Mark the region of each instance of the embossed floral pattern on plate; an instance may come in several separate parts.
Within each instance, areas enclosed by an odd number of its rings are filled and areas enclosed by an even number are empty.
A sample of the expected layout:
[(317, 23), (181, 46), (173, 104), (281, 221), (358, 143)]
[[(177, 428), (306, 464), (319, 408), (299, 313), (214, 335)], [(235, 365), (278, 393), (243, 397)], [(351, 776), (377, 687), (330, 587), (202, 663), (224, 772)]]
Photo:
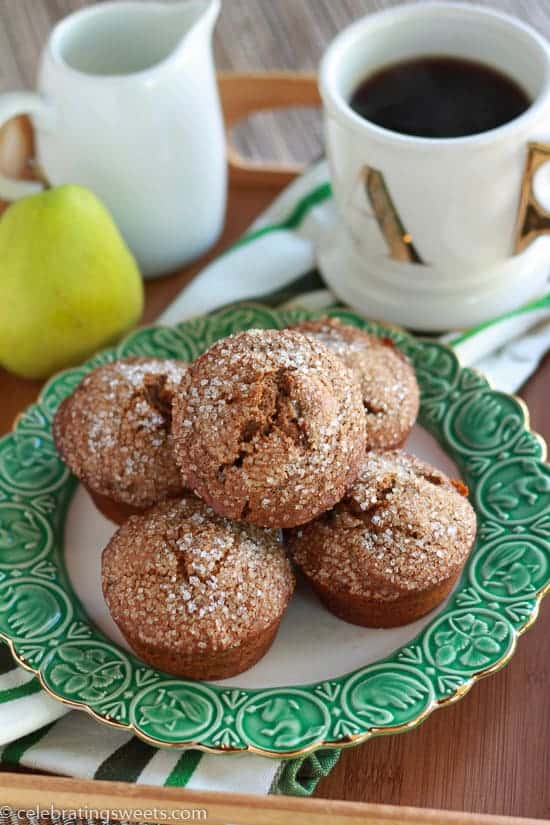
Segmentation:
[(174, 679), (152, 669), (105, 637), (88, 620), (71, 587), (63, 561), (63, 534), (66, 512), (76, 485), (57, 455), (51, 437), (51, 421), (56, 408), (91, 368), (126, 355), (194, 358), (218, 338), (250, 327), (277, 328), (317, 314), (298, 310), (278, 312), (257, 305), (244, 305), (170, 327), (143, 328), (131, 334), (116, 348), (102, 352), (82, 366), (57, 375), (47, 383), (37, 403), (20, 415), (13, 432), (0, 440), (0, 636), (8, 640), (19, 662), (37, 673), (45, 689), (59, 699), (85, 709), (104, 722), (127, 727), (149, 742), (166, 746), (191, 746), (218, 752), (250, 750), (269, 756), (291, 756), (323, 745), (342, 746), (358, 743), (372, 735), (406, 730), (423, 720), (434, 708), (463, 694), (474, 680), (503, 666), (513, 651), (518, 636), (536, 616), (540, 599), (550, 585), (550, 468), (544, 464), (544, 442), (529, 431), (523, 405), (516, 399), (491, 389), (484, 378), (473, 370), (461, 368), (452, 350), (436, 342), (418, 340), (396, 330), (369, 323), (349, 311), (335, 308), (330, 314), (372, 332), (389, 337), (411, 358), (421, 389), (420, 422), (439, 442), (460, 469), (478, 515), (479, 537), (460, 582), (449, 601), (415, 639), (386, 658), (338, 678), (305, 686), (247, 689)]

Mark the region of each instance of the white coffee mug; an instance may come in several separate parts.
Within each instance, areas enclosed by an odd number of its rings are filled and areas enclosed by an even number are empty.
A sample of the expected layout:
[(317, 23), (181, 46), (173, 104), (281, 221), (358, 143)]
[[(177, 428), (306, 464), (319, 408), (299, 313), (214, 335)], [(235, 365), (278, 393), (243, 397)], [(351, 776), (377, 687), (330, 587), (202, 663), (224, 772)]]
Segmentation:
[[(189, 0), (173, 3), (122, 1), (98, 4), (72, 14), (54, 28), (42, 56), (37, 93), (15, 92), (0, 96), (0, 125), (15, 115), (29, 114), (34, 125), (38, 165), (51, 185), (73, 183), (89, 187), (106, 203), (137, 260), (145, 277), (170, 271), (199, 255), (217, 239), (223, 224), (226, 196), (226, 168), (224, 132), (211, 49), (212, 31), (220, 9), (220, 0)], [(40, 189), (40, 184), (0, 178), (0, 199), (13, 200)]]
[[(550, 215), (539, 202), (550, 203), (550, 167), (541, 168), (550, 156), (550, 121), (550, 46), (538, 33), (517, 19), (492, 10), (460, 3), (424, 3), (397, 7), (364, 18), (343, 31), (329, 47), (320, 67), (320, 87), (325, 113), (326, 140), (334, 193), (341, 220), (320, 246), (320, 266), (324, 277), (339, 297), (370, 315), (422, 330), (440, 330), (474, 324), (514, 308), (544, 289), (550, 262)], [(490, 65), (516, 81), (527, 93), (532, 103), (522, 115), (498, 128), (472, 136), (447, 139), (429, 139), (392, 132), (366, 120), (352, 110), (348, 102), (361, 81), (381, 68), (411, 58), (434, 55), (458, 57)]]

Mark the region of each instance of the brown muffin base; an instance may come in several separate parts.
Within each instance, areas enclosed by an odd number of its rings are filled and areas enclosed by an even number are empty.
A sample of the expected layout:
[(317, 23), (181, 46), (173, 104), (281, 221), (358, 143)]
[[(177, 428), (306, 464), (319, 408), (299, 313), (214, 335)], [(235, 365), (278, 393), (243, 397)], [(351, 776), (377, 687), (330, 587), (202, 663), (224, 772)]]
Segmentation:
[(98, 510), (104, 517), (118, 525), (123, 525), (130, 516), (142, 514), (146, 508), (140, 508), (120, 502), (116, 502), (108, 497), (95, 492), (91, 490), (85, 485), (83, 485), (89, 494)]
[(228, 678), (246, 671), (259, 661), (268, 651), (277, 633), (281, 617), (257, 634), (252, 636), (239, 646), (219, 651), (199, 651), (187, 654), (175, 651), (150, 646), (139, 641), (133, 634), (131, 630), (119, 624), (120, 630), (137, 656), (148, 664), (169, 674), (179, 677), (200, 680), (216, 680)]
[(459, 575), (460, 571), (444, 580), (437, 585), (418, 592), (400, 594), (396, 600), (390, 601), (366, 598), (344, 591), (334, 591), (320, 584), (309, 577), (305, 577), (329, 611), (344, 621), (360, 626), (376, 628), (388, 628), (401, 626), (413, 622), (430, 612), (446, 598), (452, 589)]

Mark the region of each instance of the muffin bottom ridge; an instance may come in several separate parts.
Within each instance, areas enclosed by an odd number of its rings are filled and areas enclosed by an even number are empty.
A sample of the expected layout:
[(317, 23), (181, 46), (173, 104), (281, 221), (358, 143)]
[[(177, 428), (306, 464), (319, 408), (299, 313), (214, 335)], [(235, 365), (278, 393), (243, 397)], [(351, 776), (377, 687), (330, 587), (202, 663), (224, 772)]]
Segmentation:
[(397, 601), (385, 601), (375, 598), (371, 599), (344, 591), (338, 591), (324, 586), (320, 583), (310, 579), (304, 574), (306, 579), (327, 609), (340, 619), (355, 625), (372, 628), (392, 628), (406, 625), (423, 617), (439, 606), (452, 590), (459, 574), (454, 575), (423, 591), (402, 594)]
[(275, 638), (280, 624), (280, 618), (264, 629), (247, 639), (245, 643), (228, 649), (213, 651), (203, 651), (188, 653), (146, 644), (135, 636), (130, 628), (126, 628), (119, 621), (119, 628), (137, 656), (155, 668), (174, 676), (181, 678), (197, 680), (219, 680), (238, 675), (251, 668), (267, 653)]

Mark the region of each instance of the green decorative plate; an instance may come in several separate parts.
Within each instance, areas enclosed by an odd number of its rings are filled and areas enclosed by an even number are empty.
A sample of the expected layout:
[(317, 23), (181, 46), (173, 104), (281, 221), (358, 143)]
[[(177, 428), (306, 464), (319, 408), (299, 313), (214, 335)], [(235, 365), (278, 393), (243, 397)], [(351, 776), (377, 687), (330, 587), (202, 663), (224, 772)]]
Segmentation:
[[(400, 732), (419, 724), (433, 710), (464, 695), (475, 680), (502, 667), (510, 659), (519, 635), (535, 620), (542, 595), (550, 588), (550, 473), (542, 440), (529, 431), (526, 410), (519, 400), (491, 389), (481, 374), (461, 367), (451, 349), (370, 323), (346, 310), (330, 311), (346, 322), (392, 338), (413, 362), (421, 389), (420, 438), (438, 444), (442, 459), (453, 462), (470, 489), (478, 518), (479, 538), (458, 586), (443, 607), (424, 620), (395, 631), (373, 631), (344, 624), (323, 610), (310, 593), (301, 594), (271, 653), (248, 673), (219, 684), (178, 680), (144, 665), (119, 642), (98, 595), (82, 593), (78, 570), (91, 564), (89, 581), (98, 580), (99, 553), (111, 529), (88, 505), (86, 496), (58, 457), (51, 436), (51, 419), (59, 403), (94, 366), (123, 356), (144, 355), (193, 359), (219, 337), (252, 327), (276, 328), (316, 314), (303, 311), (276, 312), (249, 304), (167, 328), (144, 328), (77, 368), (59, 374), (46, 385), (37, 403), (20, 416), (12, 433), (0, 440), (0, 636), (8, 641), (18, 662), (38, 675), (45, 690), (57, 699), (87, 711), (103, 722), (128, 728), (149, 742), (162, 746), (195, 747), (214, 752), (252, 751), (269, 756), (292, 756), (322, 746), (340, 747), (359, 743), (374, 735)], [(310, 655), (301, 655), (301, 672), (290, 650), (301, 645)]]

